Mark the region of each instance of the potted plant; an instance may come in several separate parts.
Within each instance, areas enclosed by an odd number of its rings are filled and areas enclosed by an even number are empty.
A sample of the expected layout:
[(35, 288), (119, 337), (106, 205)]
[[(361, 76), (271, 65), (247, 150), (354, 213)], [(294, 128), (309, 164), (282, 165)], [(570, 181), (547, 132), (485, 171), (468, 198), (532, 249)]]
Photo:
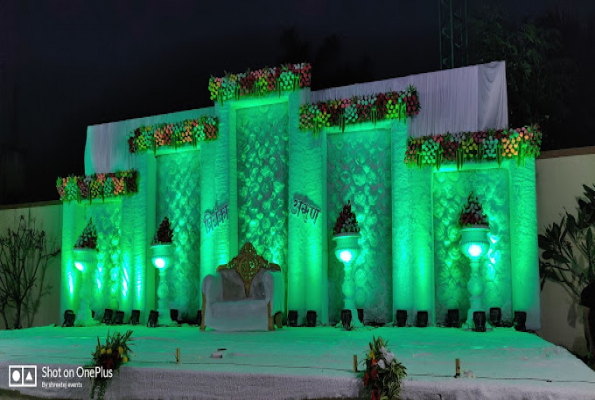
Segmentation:
[(89, 302), (91, 288), (92, 274), (97, 265), (97, 230), (91, 218), (82, 233), (76, 241), (73, 252), (75, 266), (83, 275), (81, 281), (79, 294), (80, 298), (79, 310), (77, 314), (77, 319), (74, 323), (79, 326), (86, 326), (94, 324)]
[(489, 229), (489, 224), (487, 216), (483, 211), (483, 207), (476, 196), (471, 192), (466, 203), (463, 207), (459, 220), (459, 225), (461, 228), (462, 239), (461, 240), (461, 249), (466, 256), (472, 258), (481, 258), (489, 248), (489, 242), (487, 236)]
[(174, 248), (173, 243), (173, 231), (169, 220), (166, 216), (161, 223), (153, 239), (151, 247), (151, 258), (154, 265), (159, 271), (159, 275), (158, 298), (159, 325), (168, 326), (172, 324), (168, 304), (169, 289), (167, 284), (166, 271), (172, 261)]
[(359, 253), (360, 247), (359, 245), (360, 231), (356, 216), (351, 207), (350, 201), (344, 206), (337, 219), (333, 232), (333, 240), (336, 243), (335, 254), (338, 260), (343, 263), (345, 273), (342, 288), (344, 296), (344, 308), (341, 315), (342, 322), (345, 329), (351, 329), (352, 326), (363, 326), (363, 324), (358, 320), (354, 302), (355, 286), (353, 279), (353, 270), (352, 266)]
[(466, 203), (463, 208), (459, 221), (461, 228), (461, 232), (460, 251), (470, 260), (471, 274), (467, 285), (470, 295), (470, 307), (468, 311), (466, 326), (469, 328), (475, 327), (474, 318), (474, 312), (485, 312), (483, 305), (483, 283), (479, 273), (479, 265), (480, 261), (485, 255), (489, 249), (490, 243), (488, 238), (489, 228), (488, 220), (482, 206), (477, 197), (471, 192)]

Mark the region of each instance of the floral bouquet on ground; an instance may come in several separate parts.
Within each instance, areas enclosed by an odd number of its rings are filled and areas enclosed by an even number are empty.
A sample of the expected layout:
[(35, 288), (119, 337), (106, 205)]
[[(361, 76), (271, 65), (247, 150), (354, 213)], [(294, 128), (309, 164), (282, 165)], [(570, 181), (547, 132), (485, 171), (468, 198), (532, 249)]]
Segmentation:
[(484, 213), (482, 205), (472, 191), (468, 198), (467, 202), (464, 206), (459, 220), (459, 224), (462, 228), (482, 226), (489, 227), (488, 216)]
[(333, 230), (333, 234), (336, 235), (342, 233), (358, 233), (360, 230), (355, 213), (352, 211), (350, 201), (343, 208), (337, 219), (335, 226)]
[(371, 396), (371, 400), (393, 400), (400, 399), (401, 382), (406, 375), (406, 368), (400, 363), (397, 360), (393, 353), (387, 350), (386, 346), (389, 342), (385, 342), (381, 337), (377, 338), (373, 337), (373, 342), (369, 343), (370, 350), (365, 359), (365, 364), (366, 368), (363, 377), (363, 382), (366, 390)]
[(173, 231), (169, 220), (166, 216), (161, 223), (153, 239), (152, 245), (169, 244), (173, 243)]
[(97, 345), (93, 355), (92, 365), (86, 367), (92, 380), (91, 398), (94, 399), (97, 390), (98, 399), (103, 400), (109, 379), (113, 378), (113, 372), (118, 370), (122, 364), (126, 364), (129, 360), (129, 356), (132, 352), (128, 344), (132, 331), (130, 330), (123, 334), (117, 333), (110, 336), (109, 331), (106, 340), (105, 345), (101, 345), (98, 336), (97, 341)]
[(75, 249), (90, 249), (95, 250), (97, 246), (97, 231), (95, 226), (92, 222), (92, 219), (90, 219), (89, 222), (77, 240), (75, 244)]

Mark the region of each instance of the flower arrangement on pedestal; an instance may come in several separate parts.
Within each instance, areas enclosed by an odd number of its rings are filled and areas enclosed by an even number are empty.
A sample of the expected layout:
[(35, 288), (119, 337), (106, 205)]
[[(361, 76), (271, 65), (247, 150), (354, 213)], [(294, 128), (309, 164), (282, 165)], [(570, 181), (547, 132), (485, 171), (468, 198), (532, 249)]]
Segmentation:
[(155, 152), (158, 148), (166, 146), (177, 148), (189, 145), (196, 147), (198, 142), (216, 140), (218, 137), (218, 118), (204, 115), (199, 118), (186, 120), (173, 123), (162, 123), (149, 126), (142, 126), (129, 133), (128, 144), (130, 153), (140, 153), (151, 149)]
[(350, 201), (347, 202), (349, 203), (344, 206), (337, 219), (335, 226), (333, 230), (333, 236), (341, 233), (359, 233), (360, 230), (355, 213), (352, 211)]
[(369, 343), (370, 350), (365, 359), (366, 368), (363, 377), (363, 382), (366, 390), (370, 395), (372, 400), (389, 400), (400, 399), (401, 382), (406, 375), (406, 367), (399, 363), (393, 353), (387, 350), (386, 346), (389, 342), (385, 342), (381, 337), (377, 338), (373, 337), (373, 342)]
[(421, 110), (417, 89), (413, 86), (409, 86), (406, 91), (380, 93), (372, 95), (356, 96), (352, 98), (326, 101), (313, 104), (305, 104), (299, 107), (299, 129), (304, 130), (312, 130), (315, 134), (319, 132), (321, 128), (334, 126), (339, 127), (344, 131), (346, 125), (364, 122), (371, 122), (375, 123), (380, 120), (391, 119), (405, 120), (416, 116)]
[(518, 165), (524, 164), (525, 158), (535, 158), (539, 157), (542, 135), (538, 126), (526, 126), (521, 128), (502, 130), (491, 129), (486, 131), (451, 133), (418, 137), (409, 137), (405, 159), (405, 164), (421, 167), (425, 165), (435, 166), (438, 170), (443, 162), (457, 163), (457, 170), (461, 168), (466, 161), (489, 161), (496, 160), (500, 165), (505, 158), (511, 159), (516, 157)]
[(173, 240), (173, 231), (169, 220), (166, 216), (159, 226), (157, 231), (152, 241), (152, 245), (163, 245), (172, 244)]
[(479, 201), (477, 196), (475, 196), (472, 191), (468, 198), (467, 203), (463, 207), (459, 220), (459, 226), (463, 228), (472, 227), (477, 227), (479, 226), (488, 228), (489, 226), (487, 215), (484, 213), (482, 205)]
[(269, 68), (265, 67), (257, 70), (234, 74), (228, 74), (224, 77), (210, 77), (209, 84), (210, 98), (214, 101), (219, 101), (222, 105), (224, 101), (233, 99), (238, 100), (242, 97), (255, 96), (261, 96), (276, 92), (280, 95), (282, 91), (294, 91), (301, 88), (310, 87), (311, 79), (311, 65), (308, 63), (301, 63), (297, 64), (286, 64), (279, 67)]
[(130, 337), (133, 332), (130, 330), (123, 334), (117, 333), (110, 336), (109, 332), (104, 346), (102, 346), (98, 336), (96, 349), (93, 354), (92, 364), (85, 367), (90, 370), (93, 370), (97, 367), (101, 368), (100, 373), (92, 376), (91, 398), (94, 399), (97, 390), (98, 400), (103, 400), (109, 380), (114, 376), (113, 372), (119, 370), (120, 366), (127, 363), (132, 352), (128, 344)]
[(71, 176), (64, 178), (58, 178), (56, 182), (56, 187), (62, 201), (70, 201), (75, 200), (79, 202), (82, 200), (91, 200), (97, 198), (102, 199), (136, 193), (138, 192), (138, 173), (135, 169), (110, 173), (95, 174), (87, 176)]
[(76, 249), (88, 249), (95, 250), (97, 246), (97, 241), (98, 237), (96, 228), (91, 218), (88, 223), (84, 229), (82, 233), (77, 240), (74, 247)]

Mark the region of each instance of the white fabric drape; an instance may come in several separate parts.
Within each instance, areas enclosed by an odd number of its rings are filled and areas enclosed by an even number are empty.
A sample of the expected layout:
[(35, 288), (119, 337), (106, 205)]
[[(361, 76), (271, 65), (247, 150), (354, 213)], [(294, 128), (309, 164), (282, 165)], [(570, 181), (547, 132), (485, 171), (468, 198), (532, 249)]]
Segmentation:
[(155, 116), (145, 117), (123, 121), (90, 126), (87, 129), (87, 138), (85, 150), (85, 174), (90, 175), (94, 173), (104, 173), (130, 169), (136, 167), (136, 157), (130, 153), (127, 141), (130, 132), (139, 127), (161, 123), (173, 123), (189, 119), (199, 118), (204, 115), (215, 116), (215, 111), (213, 107), (203, 109), (191, 110)]
[(404, 90), (410, 85), (416, 86), (419, 93), (422, 108), (420, 114), (408, 121), (408, 134), (415, 137), (427, 135), (481, 130), (489, 128), (508, 128), (508, 119), (505, 61), (491, 63), (416, 75), (317, 91), (311, 93), (311, 103), (335, 99), (348, 98), (354, 96), (369, 95), (383, 92)]

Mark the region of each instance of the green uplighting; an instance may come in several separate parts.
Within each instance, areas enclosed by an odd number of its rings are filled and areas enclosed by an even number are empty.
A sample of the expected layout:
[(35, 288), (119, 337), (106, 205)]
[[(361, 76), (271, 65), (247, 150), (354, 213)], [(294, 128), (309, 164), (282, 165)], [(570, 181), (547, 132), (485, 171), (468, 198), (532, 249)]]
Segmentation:
[(84, 265), (80, 262), (75, 262), (75, 266), (79, 271), (83, 272), (84, 270)]
[(352, 259), (352, 255), (351, 251), (347, 250), (344, 250), (340, 252), (340, 259), (344, 262), (350, 262)]
[(160, 269), (165, 267), (165, 260), (162, 258), (156, 258), (154, 261), (155, 266)]
[(472, 257), (479, 257), (482, 253), (482, 247), (476, 244), (473, 244), (469, 246), (467, 250), (469, 255)]

